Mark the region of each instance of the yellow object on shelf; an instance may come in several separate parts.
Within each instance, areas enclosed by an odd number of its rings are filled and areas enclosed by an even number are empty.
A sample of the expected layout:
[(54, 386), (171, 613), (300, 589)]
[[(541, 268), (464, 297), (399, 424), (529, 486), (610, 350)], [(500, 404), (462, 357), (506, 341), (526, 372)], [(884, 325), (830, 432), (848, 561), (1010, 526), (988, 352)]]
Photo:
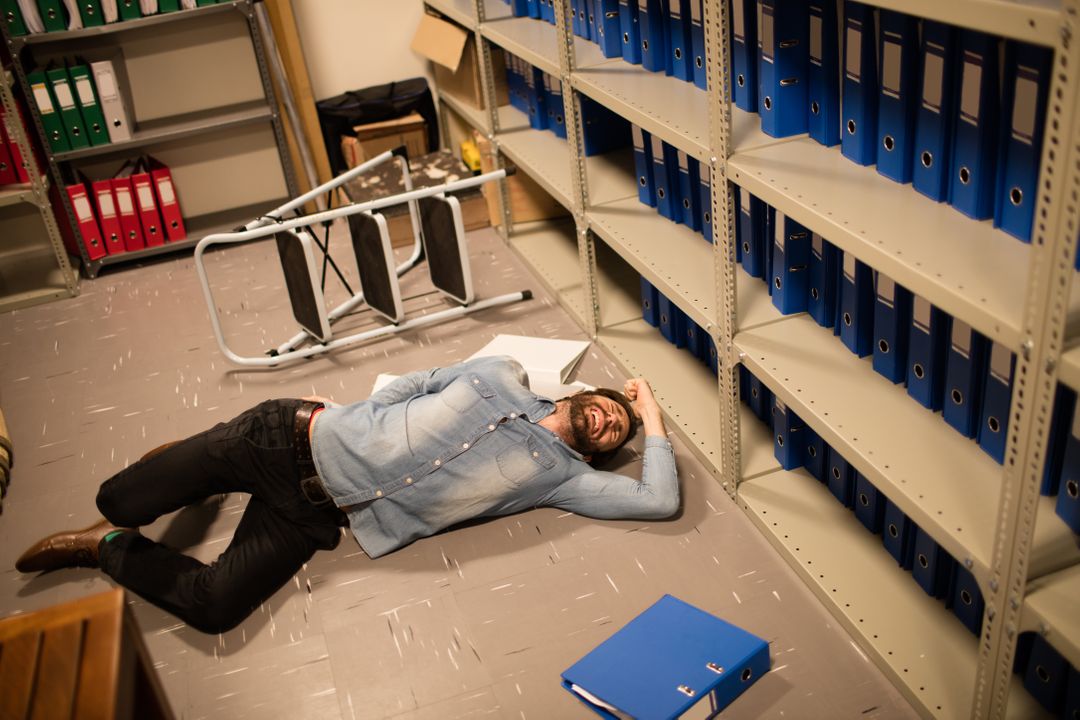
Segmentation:
[(481, 157), (480, 152), (475, 142), (467, 139), (461, 142), (461, 153), (462, 161), (475, 175), (481, 171)]

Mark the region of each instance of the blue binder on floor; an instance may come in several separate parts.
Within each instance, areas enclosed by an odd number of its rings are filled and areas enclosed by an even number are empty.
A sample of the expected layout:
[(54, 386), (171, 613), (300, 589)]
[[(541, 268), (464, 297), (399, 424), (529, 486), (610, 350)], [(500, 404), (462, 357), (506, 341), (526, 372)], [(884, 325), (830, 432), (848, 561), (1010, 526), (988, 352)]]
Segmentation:
[(960, 84), (958, 89), (959, 105), (955, 120), (954, 143), (949, 189), (949, 204), (964, 214), (979, 221), (993, 216), (998, 142), (997, 128), (999, 111), (997, 38), (976, 31), (962, 30), (960, 37)]
[(909, 395), (925, 407), (936, 411), (942, 408), (951, 317), (920, 296), (914, 296), (909, 338), (907, 373), (907, 390)]
[(757, 35), (757, 0), (732, 0), (731, 16), (732, 30), (732, 86), (733, 100), (736, 106), (745, 112), (758, 113), (758, 54), (760, 46)]
[(887, 499), (883, 521), (883, 544), (887, 550), (897, 561), (900, 566), (905, 569), (911, 569), (914, 551), (914, 542), (917, 526), (893, 503)]
[(921, 528), (916, 531), (914, 546), (914, 561), (911, 574), (928, 595), (939, 598), (945, 597), (948, 593), (950, 580), (952, 576), (954, 559)]
[(1006, 439), (1011, 403), (1015, 357), (1008, 347), (994, 341), (989, 352), (989, 361), (986, 365), (986, 373), (984, 377), (981, 419), (977, 435), (977, 441), (981, 448), (1000, 464), (1004, 462)]
[(621, 40), (621, 53), (624, 61), (634, 64), (641, 64), (641, 50), (640, 29), (637, 4), (637, 0), (619, 0), (619, 21)]
[(640, 63), (644, 69), (654, 72), (666, 72), (668, 66), (667, 61), (667, 20), (663, 0), (638, 0), (638, 20), (641, 43), (641, 58)]
[(691, 40), (691, 55), (689, 59), (692, 66), (693, 83), (702, 90), (707, 90), (707, 72), (704, 28), (703, 5), (704, 0), (691, 0), (691, 16), (690, 20), (691, 28), (690, 34)]
[(842, 99), (842, 129), (841, 150), (843, 155), (857, 164), (866, 166), (876, 162), (878, 83), (876, 60), (876, 30), (874, 16), (874, 8), (852, 0), (845, 0), (844, 40), (844, 71)]
[(1030, 241), (1037, 182), (1041, 157), (1047, 99), (1053, 50), (1008, 40), (1005, 47), (1004, 91), (1002, 101), (1002, 140), (995, 201), (994, 225), (1026, 242)]
[(874, 295), (872, 269), (857, 259), (849, 252), (842, 252), (840, 274), (839, 302), (840, 332), (841, 340), (847, 348), (860, 357), (864, 357), (872, 352), (873, 332)]
[(808, 286), (808, 312), (821, 327), (832, 327), (835, 320), (838, 290), (837, 286), (838, 270), (838, 249), (818, 234), (814, 232), (811, 237), (811, 247)]
[(977, 582), (971, 572), (958, 563), (955, 566), (955, 573), (951, 583), (952, 588), (950, 603), (953, 612), (973, 634), (978, 636), (981, 632), (984, 609), (984, 600)]
[(686, 82), (694, 82), (694, 69), (692, 57), (691, 32), (691, 4), (698, 0), (668, 0), (667, 35), (667, 53), (670, 70), (670, 75)]
[(762, 131), (773, 137), (785, 137), (807, 132), (807, 81), (809, 18), (806, 0), (759, 0), (759, 109)]
[(670, 595), (664, 595), (660, 600), (628, 623), (562, 674), (562, 686), (603, 717), (673, 718), (683, 714), (698, 702), (711, 702), (715, 711), (725, 708), (770, 669), (769, 647), (766, 641)]
[(803, 452), (804, 466), (810, 474), (820, 482), (827, 481), (829, 447), (819, 435), (807, 425), (803, 431)]
[(783, 401), (774, 396), (772, 412), (774, 445), (774, 455), (784, 470), (790, 470), (803, 466), (803, 454), (804, 450), (803, 439), (805, 425), (797, 415), (787, 407)]
[(982, 395), (983, 369), (985, 365), (987, 339), (958, 318), (953, 318), (946, 367), (943, 417), (947, 423), (966, 437), (974, 438), (978, 427)]
[(773, 239), (770, 249), (772, 253), (772, 269), (771, 276), (773, 305), (784, 315), (807, 311), (809, 265), (811, 244), (810, 234), (808, 230), (779, 211), (775, 212)]
[(917, 108), (912, 182), (915, 190), (939, 202), (947, 198), (951, 159), (954, 109), (956, 104), (957, 74), (958, 59), (956, 54), (957, 38), (956, 31), (951, 25), (925, 20), (922, 24), (922, 40), (920, 48), (921, 71), (919, 99)]
[(839, 43), (837, 33), (837, 6), (835, 0), (811, 0), (809, 7), (808, 124), (809, 136), (824, 146), (832, 147), (840, 143), (840, 96)]
[(846, 507), (852, 508), (854, 500), (855, 472), (844, 457), (834, 448), (830, 448), (828, 464), (828, 473), (827, 482), (830, 492)]
[(657, 203), (653, 174), (654, 170), (652, 152), (652, 136), (636, 125), (631, 125), (631, 132), (634, 155), (635, 169), (637, 177), (638, 195), (640, 202), (655, 208)]
[(873, 329), (875, 340), (873, 350), (873, 370), (895, 383), (903, 382), (906, 378), (907, 364), (908, 337), (911, 318), (912, 294), (883, 273), (875, 272), (875, 303)]
[(876, 164), (879, 173), (897, 182), (906, 183), (911, 182), (919, 69), (918, 39), (918, 19), (912, 16), (883, 9), (880, 12), (880, 46), (881, 68), (878, 120), (878, 141), (876, 145)]
[(860, 473), (856, 472), (854, 510), (857, 519), (871, 532), (876, 534), (882, 531), (885, 507), (885, 496)]

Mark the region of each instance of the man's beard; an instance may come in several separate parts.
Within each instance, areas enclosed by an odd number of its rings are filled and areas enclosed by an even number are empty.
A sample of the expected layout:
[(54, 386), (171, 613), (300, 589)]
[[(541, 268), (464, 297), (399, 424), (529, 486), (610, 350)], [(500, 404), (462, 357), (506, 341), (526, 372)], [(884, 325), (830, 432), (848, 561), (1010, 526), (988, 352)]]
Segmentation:
[(589, 433), (589, 422), (585, 410), (591, 405), (592, 397), (589, 393), (578, 393), (567, 398), (571, 432), (574, 448), (583, 454), (596, 451)]

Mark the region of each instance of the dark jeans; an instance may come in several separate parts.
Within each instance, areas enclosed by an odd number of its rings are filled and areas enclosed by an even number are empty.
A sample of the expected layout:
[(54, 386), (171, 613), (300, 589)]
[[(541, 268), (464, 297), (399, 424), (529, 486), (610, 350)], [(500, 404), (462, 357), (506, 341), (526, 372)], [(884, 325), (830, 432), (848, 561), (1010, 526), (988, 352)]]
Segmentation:
[(289, 580), (318, 549), (334, 549), (340, 539), (342, 512), (332, 505), (314, 506), (301, 492), (295, 459), (292, 423), (300, 400), (272, 400), (124, 469), (103, 484), (97, 496), (98, 509), (112, 524), (123, 527), (143, 527), (163, 515), (217, 494), (243, 492), (252, 495), (229, 546), (210, 566), (133, 532), (101, 544), (100, 567), (118, 583), (204, 632), (217, 633), (232, 629)]

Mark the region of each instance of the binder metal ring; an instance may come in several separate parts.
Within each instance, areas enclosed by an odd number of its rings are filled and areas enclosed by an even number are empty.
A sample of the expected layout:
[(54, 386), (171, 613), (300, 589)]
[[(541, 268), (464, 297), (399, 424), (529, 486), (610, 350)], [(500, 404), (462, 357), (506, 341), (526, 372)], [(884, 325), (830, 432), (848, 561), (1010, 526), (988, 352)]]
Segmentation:
[(920, 158), (922, 165), (926, 168), (932, 167), (933, 163), (933, 155), (929, 151), (925, 151), (921, 154)]
[(741, 675), (741, 680), (744, 682), (748, 681), (752, 676), (752, 672), (751, 668), (747, 667), (743, 671)]
[(848, 120), (846, 126), (848, 133), (854, 135), (856, 131), (856, 124), (854, 120)]
[(890, 350), (889, 342), (885, 339), (881, 339), (878, 344), (879, 346), (879, 350), (884, 354), (888, 354)]
[(888, 531), (889, 535), (893, 538), (897, 538), (899, 534), (897, 526), (893, 523), (888, 524)]
[(831, 470), (834, 479), (839, 480), (840, 478), (840, 471), (838, 467), (837, 466), (833, 466)]
[(642, 47), (643, 51), (648, 51), (649, 44), (647, 39), (643, 39), (645, 40), (642, 40)]
[(810, 292), (811, 298), (815, 301), (819, 299), (819, 293), (818, 289), (816, 287), (812, 288), (811, 288)]
[(1051, 675), (1047, 669), (1041, 664), (1037, 664), (1035, 669), (1037, 677), (1041, 682), (1045, 683), (1049, 683), (1051, 679)]
[(639, 184), (643, 187), (645, 187), (647, 183), (647, 180), (645, 176), (639, 176)]
[(736, 80), (737, 84), (740, 88), (745, 86), (745, 79), (744, 75), (741, 73), (738, 75)]
[(959, 389), (955, 388), (951, 391), (950, 396), (952, 400), (955, 404), (959, 405), (963, 404), (963, 394)]
[(771, 110), (772, 106), (772, 102), (771, 97), (767, 96), (763, 99), (763, 104), (766, 110)]
[(995, 433), (999, 432), (1000, 428), (1000, 424), (997, 418), (991, 415), (988, 419), (987, 423), (990, 430)]
[(846, 326), (850, 327), (852, 324), (852, 318), (851, 314), (846, 312), (843, 316), (843, 321)]
[(883, 139), (883, 145), (886, 150), (890, 152), (895, 148), (895, 142), (894, 138), (890, 135), (885, 135)]
[(1075, 479), (1071, 479), (1066, 482), (1066, 492), (1069, 497), (1073, 499), (1076, 499), (1080, 493), (1080, 487)]
[(657, 189), (657, 194), (660, 199), (664, 199), (666, 195), (664, 188), (663, 189), (662, 187)]
[(624, 33), (623, 36), (623, 41), (625, 44), (629, 44), (629, 37), (628, 33)]
[(959, 179), (961, 183), (965, 185), (969, 184), (971, 179), (971, 175), (970, 170), (966, 166), (962, 166), (959, 171)]
[(972, 604), (973, 600), (972, 596), (968, 590), (965, 589), (960, 592), (960, 597), (963, 603), (970, 606)]
[(1018, 187), (1013, 187), (1010, 191), (1009, 195), (1010, 201), (1014, 206), (1018, 206), (1022, 204), (1023, 198), (1023, 194), (1022, 190)]
[(674, 56), (675, 60), (681, 60), (682, 58), (682, 52), (681, 48), (675, 48), (674, 51)]
[(810, 108), (813, 115), (819, 115), (820, 111), (820, 106), (817, 101), (813, 101)]
[(695, 58), (695, 62), (696, 68), (700, 69), (703, 68), (703, 59), (700, 55)]
[(705, 212), (703, 218), (703, 219), (706, 224), (710, 224), (711, 222), (711, 213), (709, 212)]
[(921, 363), (915, 363), (913, 366), (913, 373), (917, 379), (922, 380), (925, 375), (925, 371)]
[(691, 203), (689, 199), (684, 199), (683, 202), (683, 208), (689, 210), (691, 206)]
[(776, 441), (779, 447), (783, 447), (784, 446), (784, 442), (783, 435), (779, 433), (776, 437)]
[(807, 445), (807, 452), (811, 458), (815, 458), (817, 454), (817, 448), (813, 445)]
[(782, 288), (782, 283), (781, 278), (778, 276), (774, 278), (774, 285), (777, 290), (781, 290)]
[(923, 569), (927, 569), (929, 566), (929, 561), (926, 555), (920, 552), (917, 559), (919, 564)]
[(747, 254), (750, 252), (750, 247), (749, 242), (744, 242), (743, 245), (743, 252)]

